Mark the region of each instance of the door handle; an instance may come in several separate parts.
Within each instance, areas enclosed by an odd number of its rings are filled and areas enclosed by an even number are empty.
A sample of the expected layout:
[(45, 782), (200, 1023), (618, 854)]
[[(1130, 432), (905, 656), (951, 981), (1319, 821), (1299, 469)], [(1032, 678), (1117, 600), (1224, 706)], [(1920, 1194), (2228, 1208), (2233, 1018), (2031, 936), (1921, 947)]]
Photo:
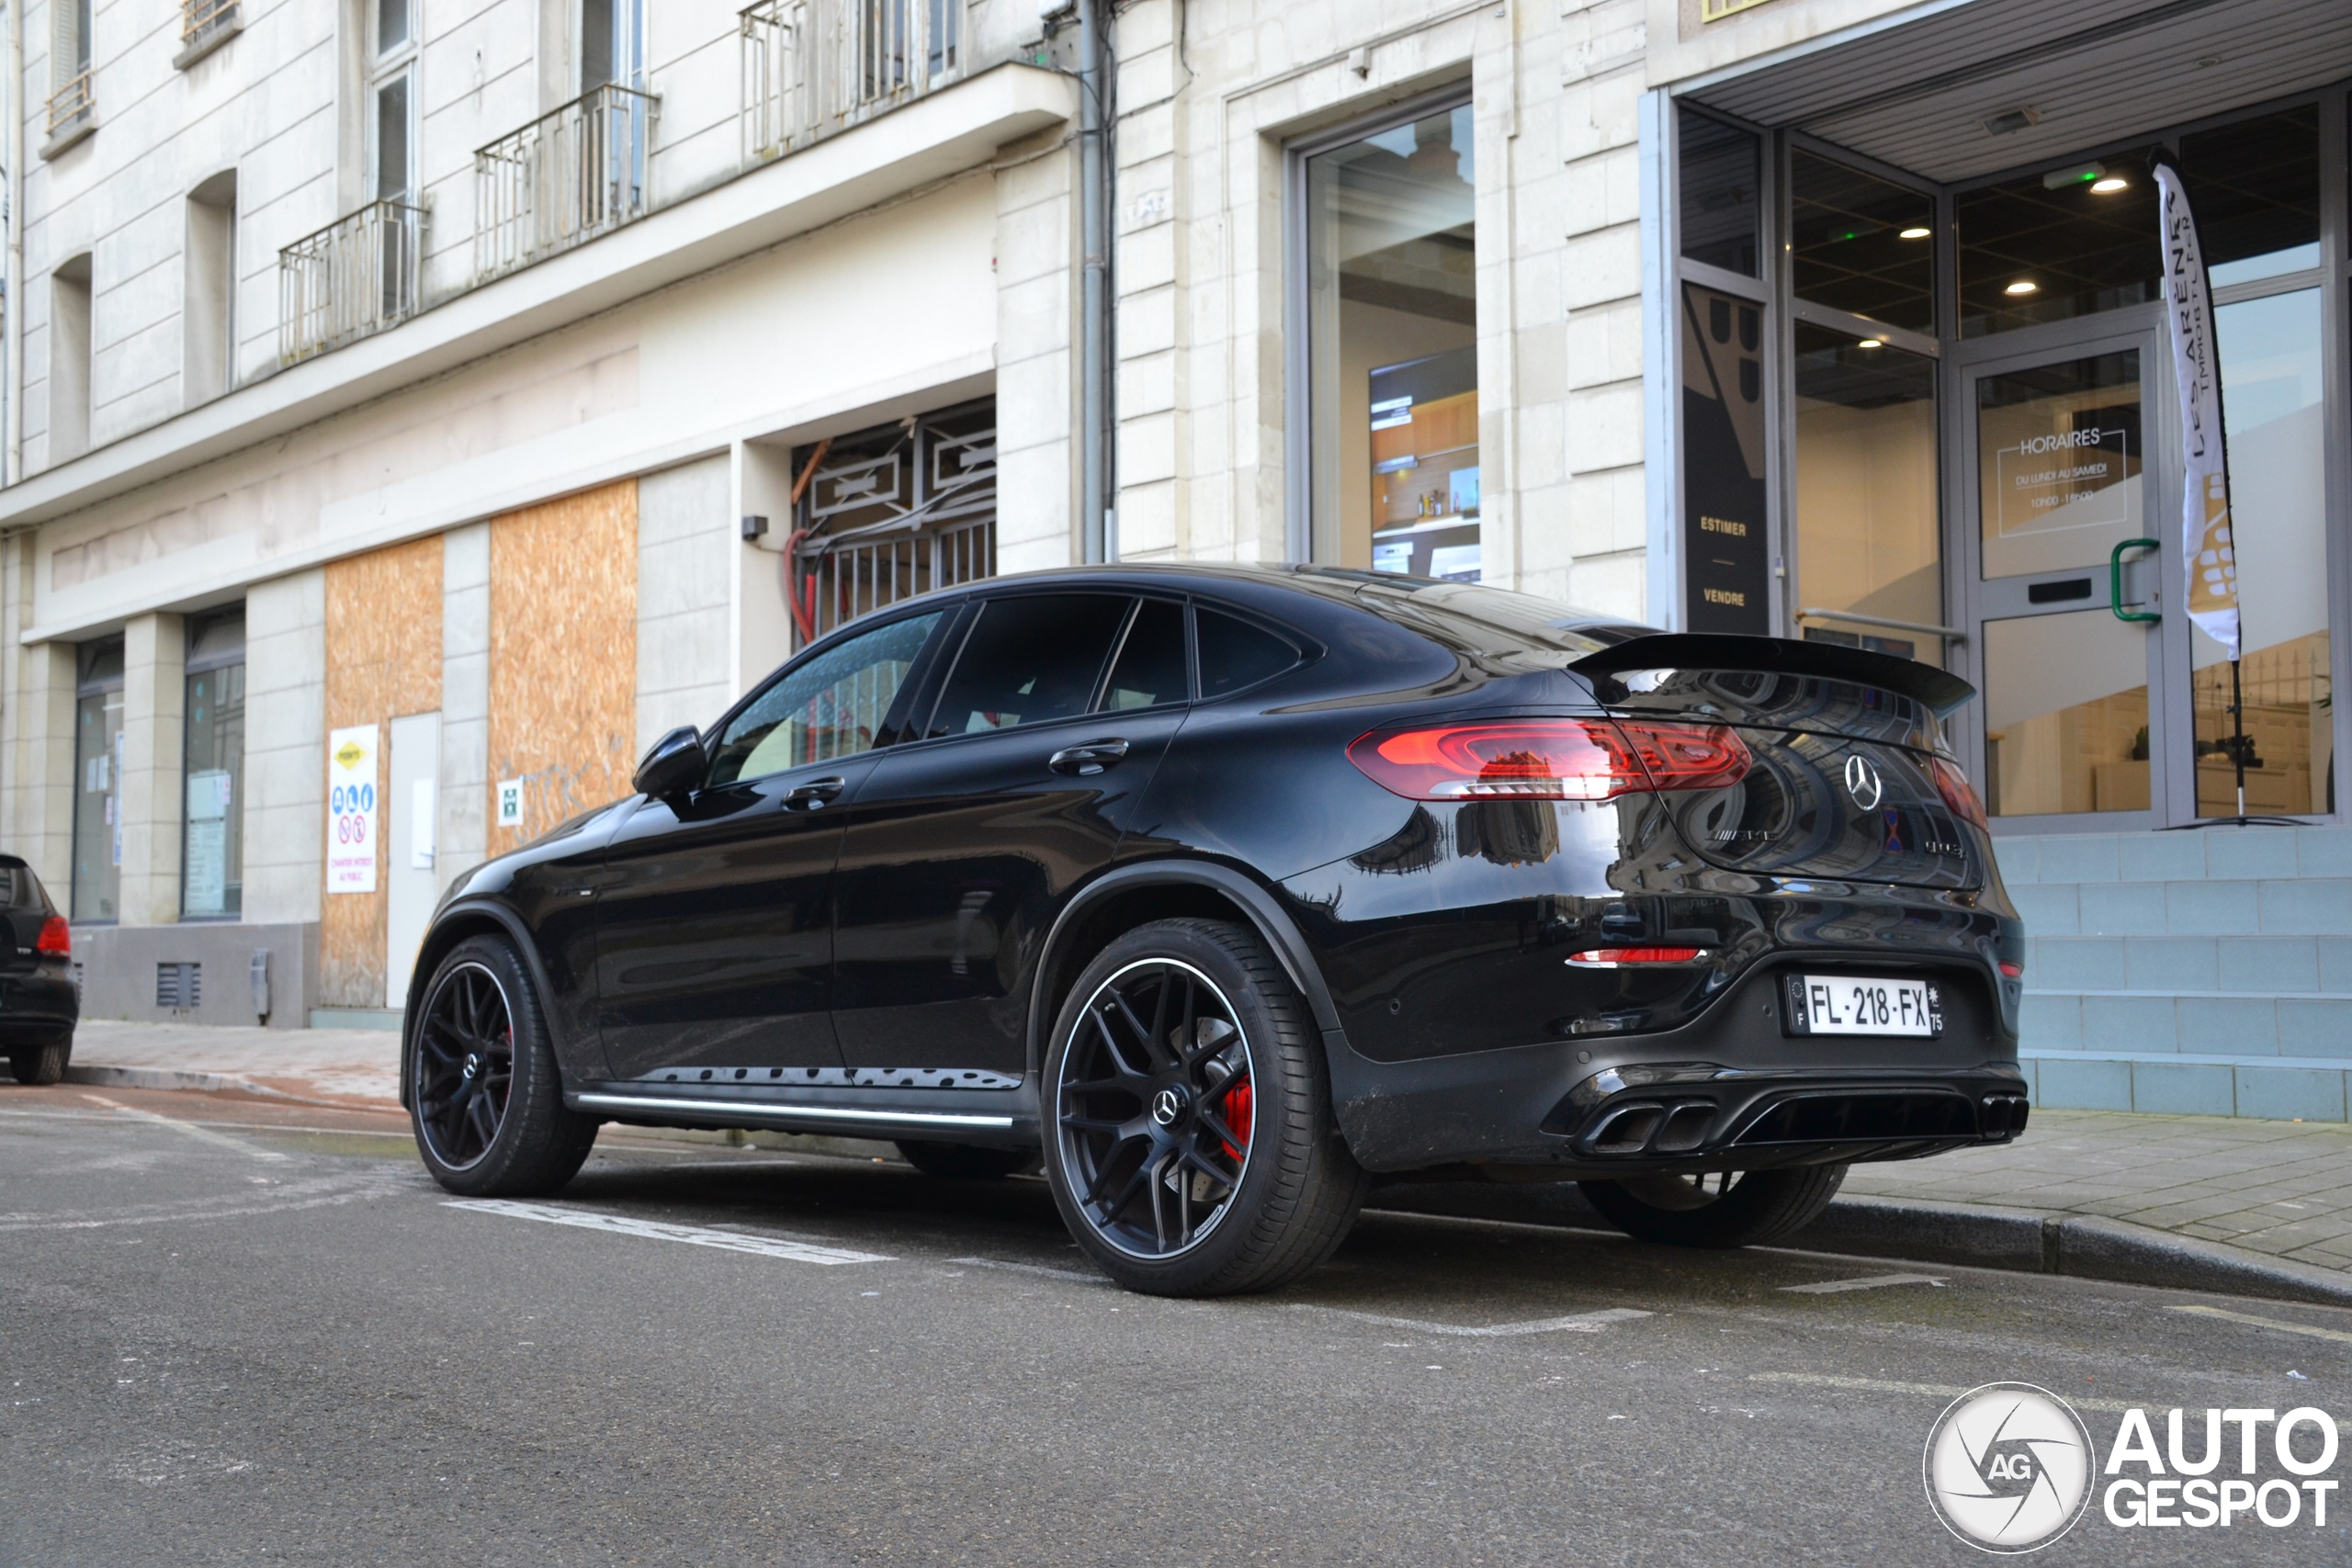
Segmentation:
[(1112, 738), (1065, 748), (1055, 752), (1047, 764), (1053, 771), (1066, 774), (1084, 776), (1100, 773), (1124, 758), (1129, 750), (1129, 743), (1123, 739)]
[(2154, 623), (2162, 620), (2158, 612), (2125, 608), (2122, 577), (2124, 553), (2133, 550), (2157, 550), (2162, 547), (2158, 539), (2134, 538), (2120, 542), (2110, 551), (2110, 609), (2118, 620), (2132, 623)]
[(840, 776), (829, 776), (794, 786), (784, 795), (782, 804), (787, 809), (797, 808), (814, 810), (839, 797), (846, 788), (846, 780)]

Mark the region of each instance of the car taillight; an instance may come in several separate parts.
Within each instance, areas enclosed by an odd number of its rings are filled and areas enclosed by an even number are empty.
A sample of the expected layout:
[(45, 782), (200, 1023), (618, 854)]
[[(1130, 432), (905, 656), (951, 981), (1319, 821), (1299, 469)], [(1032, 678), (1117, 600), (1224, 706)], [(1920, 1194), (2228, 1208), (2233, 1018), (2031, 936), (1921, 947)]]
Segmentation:
[(1955, 763), (1942, 757), (1930, 757), (1928, 767), (1944, 801), (1956, 816), (1979, 828), (1986, 827), (1986, 815), (1981, 800), (1962, 770)]
[(1570, 954), (1566, 962), (1573, 965), (1590, 967), (1612, 967), (1628, 964), (1678, 964), (1696, 963), (1706, 955), (1706, 949), (1673, 945), (1592, 949)]
[(38, 953), (65, 956), (71, 953), (71, 934), (69, 922), (61, 916), (51, 915), (46, 919), (38, 936), (35, 946)]
[(2025, 972), (2024, 964), (2018, 962), (2003, 960), (1998, 962), (1998, 969), (2005, 977), (2012, 979), (2020, 979)]
[(1750, 766), (1750, 754), (1736, 734), (1723, 727), (1591, 719), (1516, 719), (1446, 725), (1365, 734), (1349, 747), (1349, 759), (1377, 784), (1408, 799), (1441, 801), (1488, 798), (1532, 798), (1600, 802), (1652, 786), (1666, 790), (1721, 787), (1737, 782)]

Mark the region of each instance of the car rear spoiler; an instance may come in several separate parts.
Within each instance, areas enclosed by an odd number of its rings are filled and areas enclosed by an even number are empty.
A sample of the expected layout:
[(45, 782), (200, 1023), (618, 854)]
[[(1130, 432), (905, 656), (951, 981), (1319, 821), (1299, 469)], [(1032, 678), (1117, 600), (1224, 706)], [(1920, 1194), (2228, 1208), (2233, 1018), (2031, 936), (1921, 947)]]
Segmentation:
[(1830, 643), (1741, 635), (1659, 633), (1630, 639), (1576, 660), (1569, 669), (1597, 679), (1625, 671), (1667, 669), (1756, 671), (1815, 677), (1875, 687), (1917, 700), (1945, 717), (1976, 695), (1975, 687), (1957, 676), (1918, 661)]

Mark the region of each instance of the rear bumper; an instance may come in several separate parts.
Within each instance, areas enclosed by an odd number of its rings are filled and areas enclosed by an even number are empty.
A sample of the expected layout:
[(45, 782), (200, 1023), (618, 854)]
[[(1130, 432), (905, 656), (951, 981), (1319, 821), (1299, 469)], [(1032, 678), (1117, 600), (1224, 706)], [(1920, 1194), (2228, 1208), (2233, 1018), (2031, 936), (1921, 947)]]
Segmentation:
[(70, 1036), (78, 1021), (78, 994), (69, 975), (38, 972), (0, 975), (0, 1045), (35, 1045), (57, 1043)]
[(1783, 1033), (1773, 970), (1754, 971), (1689, 1026), (1647, 1036), (1553, 1043), (1396, 1063), (1374, 1062), (1356, 1054), (1337, 1031), (1326, 1037), (1337, 1118), (1356, 1158), (1375, 1172), (1464, 1164), (1544, 1167), (1564, 1179), (1913, 1157), (2017, 1136), (2027, 1122), (2027, 1093), (2015, 1046), (1981, 987), (1947, 984), (1945, 1032), (1934, 1040), (1792, 1038)]

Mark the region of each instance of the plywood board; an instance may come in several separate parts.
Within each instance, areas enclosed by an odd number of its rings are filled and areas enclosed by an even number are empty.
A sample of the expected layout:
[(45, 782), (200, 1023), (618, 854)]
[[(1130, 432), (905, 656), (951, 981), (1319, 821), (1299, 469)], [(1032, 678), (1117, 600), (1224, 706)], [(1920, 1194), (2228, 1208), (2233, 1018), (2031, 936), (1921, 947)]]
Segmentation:
[(624, 795), (634, 767), (638, 488), (634, 479), (497, 517), (491, 524), (490, 799), (502, 781), (523, 781), (520, 826), (500, 827), (494, 807), (488, 830), (488, 853), (501, 854), (546, 832), (570, 818)]
[[(385, 737), (393, 716), (437, 711), (441, 704), (442, 541), (435, 536), (331, 563), (325, 569), (326, 729), (374, 724)], [(382, 836), (379, 830), (377, 892), (323, 895), (320, 946), (320, 1004), (328, 1007), (379, 1008), (385, 1004), (386, 901)], [(390, 780), (387, 758), (379, 760), (378, 787), (380, 792)], [(323, 794), (328, 763), (322, 750), (318, 763)]]

